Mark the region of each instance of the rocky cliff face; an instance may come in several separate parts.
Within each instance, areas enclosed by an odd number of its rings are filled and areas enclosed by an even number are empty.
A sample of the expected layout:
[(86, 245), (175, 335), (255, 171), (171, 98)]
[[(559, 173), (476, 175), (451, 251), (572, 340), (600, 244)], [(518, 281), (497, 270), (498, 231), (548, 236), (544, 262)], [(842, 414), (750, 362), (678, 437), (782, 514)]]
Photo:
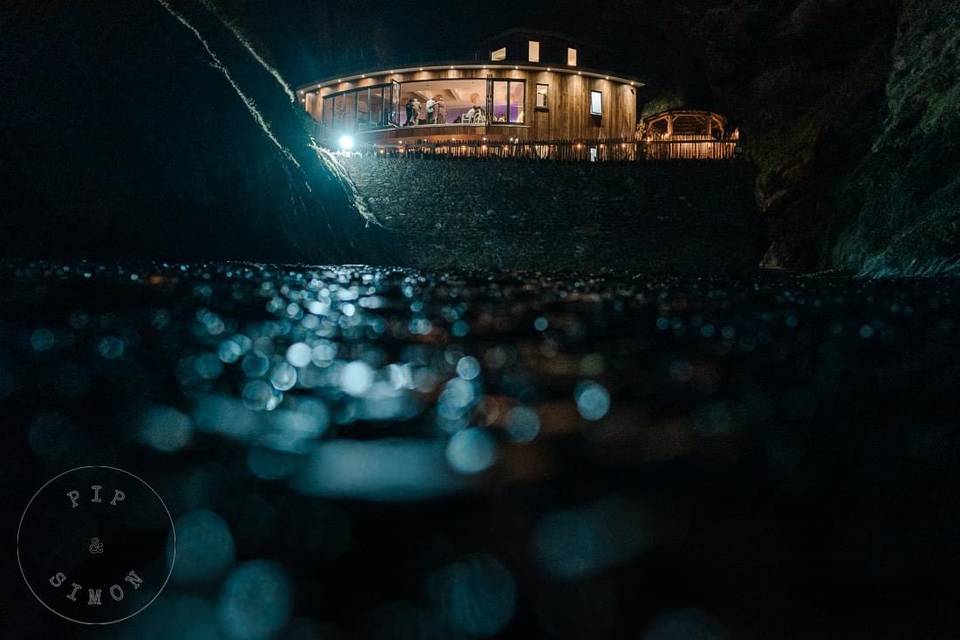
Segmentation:
[(854, 172), (839, 182), (837, 211), (841, 219), (850, 220), (831, 247), (831, 261), (840, 266), (873, 274), (960, 273), (960, 4), (911, 0), (905, 3), (899, 22), (891, 69), (885, 88), (885, 114), (868, 153), (862, 157)]
[(0, 10), (0, 121), (5, 139), (0, 147), (0, 256), (157, 259), (230, 259), (286, 261), (371, 262), (392, 261), (379, 228), (369, 225), (355, 205), (354, 192), (326, 156), (311, 148), (306, 118), (291, 92), (206, 3), (174, 0), (71, 2), (7, 2)]
[(735, 2), (659, 3), (645, 13), (661, 34), (664, 54), (655, 62), (663, 72), (649, 99), (656, 108), (695, 101), (724, 112), (742, 129), (748, 154), (760, 168), (757, 186), (758, 204), (771, 226), (770, 244), (763, 260), (767, 266), (804, 270), (839, 268), (869, 274), (922, 274), (956, 270), (954, 259), (959, 253), (960, 191), (957, 131), (960, 126), (960, 59), (958, 55), (960, 5), (946, 0), (800, 0), (780, 3)]

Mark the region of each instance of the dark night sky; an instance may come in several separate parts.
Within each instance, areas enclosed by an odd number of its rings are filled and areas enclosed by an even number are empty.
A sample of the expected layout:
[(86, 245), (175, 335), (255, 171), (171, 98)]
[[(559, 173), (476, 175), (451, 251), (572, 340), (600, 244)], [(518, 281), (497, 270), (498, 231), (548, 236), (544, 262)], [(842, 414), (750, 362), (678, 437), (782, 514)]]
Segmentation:
[(280, 67), (297, 84), (322, 77), (367, 66), (452, 57), (459, 58), (472, 53), (485, 38), (510, 28), (519, 27), (557, 32), (624, 51), (625, 65), (636, 71), (643, 66), (637, 58), (628, 54), (644, 39), (649, 39), (649, 25), (644, 25), (642, 7), (658, 2), (611, 0), (583, 2), (513, 2), (505, 0), (478, 3), (452, 0), (440, 4), (424, 3), (388, 3), (370, 0), (319, 2), (312, 0), (293, 0), (285, 2), (222, 0), (220, 6), (269, 49)]

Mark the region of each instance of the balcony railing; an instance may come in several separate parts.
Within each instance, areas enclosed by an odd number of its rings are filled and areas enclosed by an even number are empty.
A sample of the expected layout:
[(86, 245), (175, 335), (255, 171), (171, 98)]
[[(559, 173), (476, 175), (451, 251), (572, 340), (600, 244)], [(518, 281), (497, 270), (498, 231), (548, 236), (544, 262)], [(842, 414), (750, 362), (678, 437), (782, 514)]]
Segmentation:
[(393, 158), (478, 159), (508, 159), (540, 161), (599, 162), (623, 162), (677, 160), (735, 160), (741, 156), (737, 140), (647, 140), (635, 141), (613, 140), (579, 141), (454, 142), (399, 142), (387, 144), (361, 144), (349, 153)]

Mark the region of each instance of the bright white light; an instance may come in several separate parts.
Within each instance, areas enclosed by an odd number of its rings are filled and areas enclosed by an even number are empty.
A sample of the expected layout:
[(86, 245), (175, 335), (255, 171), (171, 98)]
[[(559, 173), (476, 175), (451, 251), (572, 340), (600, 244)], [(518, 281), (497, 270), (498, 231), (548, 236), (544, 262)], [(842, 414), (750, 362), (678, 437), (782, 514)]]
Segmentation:
[(341, 374), (341, 386), (344, 392), (353, 396), (361, 396), (367, 392), (373, 384), (375, 376), (373, 369), (363, 361), (353, 361), (343, 367)]
[(354, 140), (352, 136), (344, 135), (339, 138), (338, 144), (341, 151), (349, 151), (353, 149), (354, 145)]

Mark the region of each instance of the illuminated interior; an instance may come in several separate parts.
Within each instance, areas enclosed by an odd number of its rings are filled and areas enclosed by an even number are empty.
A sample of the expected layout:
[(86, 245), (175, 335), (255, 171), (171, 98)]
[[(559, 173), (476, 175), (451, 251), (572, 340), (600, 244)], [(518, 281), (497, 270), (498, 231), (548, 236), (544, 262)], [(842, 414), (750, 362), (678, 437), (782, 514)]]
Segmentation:
[(347, 131), (394, 127), (458, 125), (523, 124), (525, 120), (524, 102), (526, 95), (526, 81), (506, 79), (434, 79), (368, 87), (341, 92), (323, 98), (321, 122), (326, 126), (339, 131)]
[[(400, 124), (407, 127), (414, 123), (407, 120), (407, 104), (415, 98), (422, 107), (418, 124), (482, 124), (486, 122), (487, 81), (483, 79), (459, 80), (438, 79), (433, 80), (409, 82), (401, 84), (400, 97), (401, 110)], [(431, 98), (435, 101), (442, 100), (445, 108), (445, 115), (441, 123), (438, 111), (435, 107), (433, 122), (429, 120), (426, 105)]]

